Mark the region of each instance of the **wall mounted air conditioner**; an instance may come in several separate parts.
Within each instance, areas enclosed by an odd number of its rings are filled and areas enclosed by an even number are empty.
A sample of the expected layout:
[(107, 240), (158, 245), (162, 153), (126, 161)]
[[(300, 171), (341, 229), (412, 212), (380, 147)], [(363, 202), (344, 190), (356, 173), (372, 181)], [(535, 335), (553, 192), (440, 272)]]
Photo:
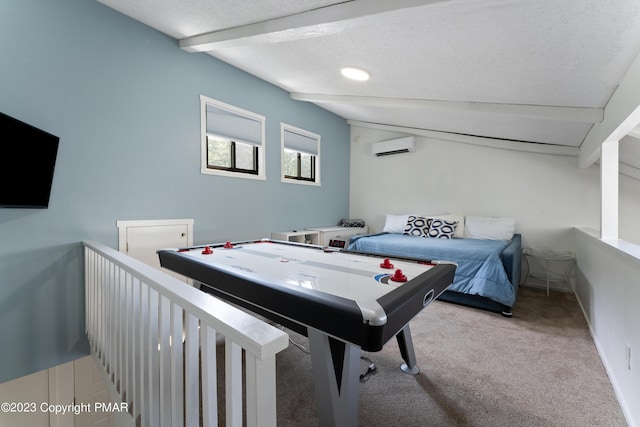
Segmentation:
[(372, 143), (372, 150), (374, 155), (378, 156), (382, 156), (401, 153), (414, 152), (415, 150), (415, 138), (412, 136), (383, 141), (376, 143)]

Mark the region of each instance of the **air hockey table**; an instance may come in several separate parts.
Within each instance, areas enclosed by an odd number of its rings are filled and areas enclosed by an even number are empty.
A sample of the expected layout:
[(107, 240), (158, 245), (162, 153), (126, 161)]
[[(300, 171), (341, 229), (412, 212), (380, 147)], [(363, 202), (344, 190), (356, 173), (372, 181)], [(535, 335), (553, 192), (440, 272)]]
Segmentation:
[(400, 366), (405, 373), (418, 374), (418, 369), (409, 326), (410, 320), (447, 288), (453, 281), (456, 265), (449, 262), (390, 258), (344, 250), (337, 250), (319, 246), (264, 239), (256, 241), (229, 242), (195, 247), (158, 250), (161, 266), (200, 282), (200, 289), (229, 302), (243, 307), (308, 337), (310, 349), (318, 415), (322, 426), (357, 426), (360, 364), (361, 351), (377, 352), (392, 338), (396, 337), (404, 363)]

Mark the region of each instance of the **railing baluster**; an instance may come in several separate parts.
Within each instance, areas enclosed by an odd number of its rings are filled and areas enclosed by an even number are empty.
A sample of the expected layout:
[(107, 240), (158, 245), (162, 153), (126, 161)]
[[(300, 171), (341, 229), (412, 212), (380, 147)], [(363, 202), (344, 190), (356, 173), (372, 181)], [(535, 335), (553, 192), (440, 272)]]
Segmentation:
[(108, 360), (105, 349), (107, 346), (106, 340), (107, 326), (106, 308), (107, 298), (108, 268), (108, 259), (101, 259), (100, 273), (100, 306), (99, 310), (100, 324), (99, 340), (98, 345), (100, 356), (106, 371), (108, 375)]
[(113, 298), (112, 294), (113, 290), (113, 263), (108, 260), (107, 265), (106, 285), (105, 283), (106, 294), (105, 298), (106, 304), (104, 313), (106, 317), (106, 339), (105, 344), (107, 351), (106, 350), (107, 370), (108, 376), (111, 381), (113, 380), (113, 352), (114, 348), (113, 337), (113, 328), (112, 324), (114, 316), (113, 311)]
[(145, 339), (148, 335), (148, 287), (140, 282), (140, 292), (139, 303), (140, 310), (139, 317), (140, 321), (139, 344), (139, 354), (140, 380), (139, 384), (141, 409), (141, 423), (143, 427), (150, 425), (149, 422), (149, 415), (150, 399), (151, 395), (148, 391), (148, 378), (150, 374), (148, 360), (148, 346)]
[(132, 413), (134, 420), (141, 415), (141, 411), (140, 406), (142, 399), (140, 392), (139, 380), (141, 377), (140, 358), (136, 356), (139, 354), (140, 332), (141, 325), (140, 318), (140, 284), (137, 278), (132, 276), (131, 286), (132, 318), (133, 322), (131, 326), (131, 343), (132, 371), (131, 375), (132, 385), (132, 392), (131, 396), (132, 406)]
[(105, 315), (106, 313), (108, 319), (107, 324), (107, 345), (108, 369), (109, 379), (113, 382), (115, 348), (114, 331), (115, 315), (114, 311), (115, 307), (114, 298), (114, 291), (115, 275), (114, 271), (115, 267), (113, 263), (109, 261), (108, 265), (107, 286), (107, 305)]
[(170, 301), (165, 297), (161, 295), (159, 302), (159, 394), (160, 426), (171, 427), (172, 418), (171, 413), (171, 387), (170, 383), (171, 377), (171, 346), (172, 348), (170, 329), (171, 318), (170, 307)]
[(120, 376), (121, 368), (121, 360), (120, 356), (121, 352), (121, 324), (122, 308), (120, 294), (120, 275), (121, 269), (114, 265), (113, 294), (113, 307), (112, 312), (114, 313), (113, 326), (113, 381), (118, 392), (121, 392)]
[(225, 374), (226, 418), (228, 427), (242, 427), (242, 392), (243, 388), (242, 381), (242, 348), (230, 339), (225, 337)]
[(119, 276), (118, 283), (119, 289), (118, 294), (118, 300), (119, 312), (118, 321), (119, 325), (118, 330), (119, 337), (118, 342), (118, 364), (119, 368), (117, 373), (118, 375), (119, 389), (120, 395), (124, 395), (126, 388), (126, 368), (125, 361), (126, 357), (125, 352), (126, 348), (125, 341), (125, 336), (126, 334), (125, 329), (127, 322), (126, 316), (127, 312), (126, 299), (126, 271), (119, 267)]
[(158, 316), (158, 292), (153, 289), (148, 289), (148, 312), (149, 316), (148, 331), (148, 344), (147, 351), (149, 356), (147, 361), (150, 372), (148, 379), (148, 388), (147, 392), (149, 396), (149, 426), (160, 426), (159, 415), (159, 375), (160, 371), (159, 362)]
[(200, 414), (199, 394), (200, 390), (199, 357), (199, 320), (192, 314), (187, 312), (185, 321), (185, 401), (186, 427), (195, 427), (199, 426)]
[(91, 295), (93, 287), (93, 283), (91, 279), (91, 273), (93, 264), (91, 260), (91, 256), (93, 252), (85, 249), (83, 254), (85, 269), (84, 268), (85, 291), (85, 333), (87, 334), (90, 344), (92, 339), (91, 335), (93, 330), (93, 326), (92, 321), (93, 311), (91, 305)]
[(104, 364), (104, 360), (102, 357), (101, 351), (103, 343), (101, 342), (102, 332), (102, 279), (104, 258), (96, 258), (96, 269), (95, 292), (96, 316), (95, 335), (94, 350), (101, 362)]
[(203, 423), (204, 427), (214, 427), (218, 425), (217, 395), (216, 348), (216, 330), (209, 325), (201, 323), (200, 328), (201, 354), (202, 360), (208, 362), (202, 364), (202, 377), (201, 381), (202, 397), (202, 409)]
[(275, 427), (277, 424), (276, 401), (276, 373), (275, 364), (270, 363), (270, 360), (262, 360), (249, 353), (245, 353), (246, 375), (246, 401), (247, 423), (247, 427)]
[(183, 322), (184, 310), (177, 304), (171, 303), (171, 333), (172, 343), (170, 368), (171, 370), (171, 390), (170, 401), (172, 405), (172, 410), (171, 427), (180, 427), (184, 425), (184, 395), (183, 391), (184, 383), (183, 365), (184, 359), (183, 332)]
[[(258, 425), (276, 426), (275, 389), (275, 355), (289, 344), (286, 334), (246, 314), (171, 277), (103, 245), (85, 242), (85, 315), (86, 331), (92, 351), (107, 374), (112, 388), (127, 402), (134, 421), (143, 426), (197, 427), (202, 419), (205, 426), (218, 426), (218, 412), (216, 337), (218, 333), (225, 336), (225, 366), (226, 426)], [(243, 385), (242, 380), (243, 354), (246, 360), (246, 405), (247, 421), (243, 420)], [(252, 322), (252, 328), (247, 328), (247, 322)]]
[(132, 343), (132, 331), (131, 327), (134, 323), (132, 313), (132, 295), (131, 291), (132, 287), (132, 278), (131, 274), (127, 272), (125, 278), (124, 294), (125, 304), (124, 340), (124, 355), (125, 359), (124, 372), (123, 374), (125, 382), (123, 397), (127, 403), (132, 403), (133, 399), (132, 394), (133, 390), (132, 353), (131, 349)]

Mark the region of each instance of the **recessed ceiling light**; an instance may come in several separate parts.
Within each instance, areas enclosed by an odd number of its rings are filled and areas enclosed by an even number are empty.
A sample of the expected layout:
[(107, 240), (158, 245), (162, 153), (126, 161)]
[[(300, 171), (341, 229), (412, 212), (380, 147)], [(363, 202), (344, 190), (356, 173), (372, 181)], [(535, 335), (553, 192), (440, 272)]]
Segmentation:
[(346, 67), (341, 70), (342, 75), (350, 79), (360, 81), (364, 81), (368, 80), (370, 76), (368, 72), (362, 69), (354, 67)]

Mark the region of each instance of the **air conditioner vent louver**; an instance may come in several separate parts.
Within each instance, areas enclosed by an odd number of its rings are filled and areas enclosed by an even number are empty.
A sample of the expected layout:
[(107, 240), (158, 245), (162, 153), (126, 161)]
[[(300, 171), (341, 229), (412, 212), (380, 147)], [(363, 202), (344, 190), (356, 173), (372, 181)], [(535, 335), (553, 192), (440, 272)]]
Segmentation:
[(390, 140), (384, 141), (372, 144), (372, 148), (373, 154), (379, 157), (384, 156), (395, 154), (406, 153), (415, 151), (415, 138), (412, 136)]
[(400, 150), (388, 151), (376, 153), (376, 156), (380, 157), (381, 156), (393, 155), (394, 154), (406, 153), (411, 152), (407, 149), (402, 149)]

